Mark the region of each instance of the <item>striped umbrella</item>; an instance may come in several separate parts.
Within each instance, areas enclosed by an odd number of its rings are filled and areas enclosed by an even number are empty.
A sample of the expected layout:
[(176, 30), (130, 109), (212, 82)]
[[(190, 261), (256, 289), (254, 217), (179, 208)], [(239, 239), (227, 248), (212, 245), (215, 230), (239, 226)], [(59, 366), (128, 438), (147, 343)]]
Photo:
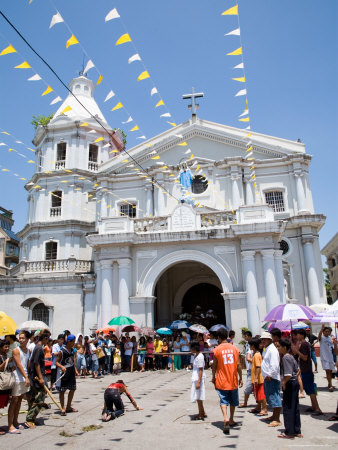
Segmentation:
[(310, 320), (316, 315), (314, 311), (310, 308), (304, 305), (287, 303), (289, 304), (280, 304), (275, 307), (268, 313), (264, 319), (264, 321), (276, 321), (278, 320), (283, 321), (287, 320), (290, 321), (297, 320), (295, 321), (304, 320)]
[(287, 331), (299, 329), (303, 329), (308, 328), (307, 324), (301, 321), (300, 322), (294, 321), (274, 321), (268, 325), (268, 331), (270, 332), (273, 328), (277, 328), (282, 331)]

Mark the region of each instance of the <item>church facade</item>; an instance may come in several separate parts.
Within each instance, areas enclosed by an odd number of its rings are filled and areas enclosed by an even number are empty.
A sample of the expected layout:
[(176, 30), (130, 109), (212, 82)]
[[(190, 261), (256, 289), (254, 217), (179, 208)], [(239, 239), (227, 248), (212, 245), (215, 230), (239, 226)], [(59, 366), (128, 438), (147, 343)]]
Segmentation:
[(65, 329), (87, 333), (99, 326), (104, 326), (115, 315), (131, 316), (139, 326), (161, 327), (185, 314), (193, 315), (196, 307), (234, 329), (249, 327), (254, 334), (259, 333), (266, 312), (276, 305), (287, 301), (310, 305), (326, 302), (326, 298), (318, 238), (318, 233), (326, 219), (314, 211), (309, 180), (310, 156), (306, 154), (304, 144), (251, 132), (251, 138), (255, 163), (255, 186), (245, 156), (247, 131), (199, 119), (195, 114), (186, 122), (124, 152), (121, 136), (113, 131), (106, 121), (94, 99), (94, 84), (83, 75), (70, 82), (70, 88), (85, 108), (78, 105), (74, 96), (69, 95), (47, 127), (38, 127), (34, 140), (37, 158), (36, 173), (26, 186), (29, 204), (27, 224), (19, 234), (21, 239), (20, 262), (7, 277), (0, 278), (0, 309), (5, 311), (19, 323), (32, 318), (45, 320), (55, 334)]

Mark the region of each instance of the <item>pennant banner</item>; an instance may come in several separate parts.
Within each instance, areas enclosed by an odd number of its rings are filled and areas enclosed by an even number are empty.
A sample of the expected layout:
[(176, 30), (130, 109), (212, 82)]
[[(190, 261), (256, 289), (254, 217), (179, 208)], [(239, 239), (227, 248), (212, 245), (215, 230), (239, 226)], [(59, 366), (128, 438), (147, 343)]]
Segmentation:
[(95, 67), (94, 63), (91, 61), (93, 60), (89, 60), (86, 65), (84, 69), (84, 73), (87, 73), (90, 69)]
[(233, 51), (233, 52), (228, 53), (226, 54), (231, 56), (232, 55), (236, 56), (237, 55), (242, 55), (242, 47), (239, 47), (239, 48)]
[(105, 22), (109, 21), (116, 18), (119, 18), (120, 16), (116, 8), (113, 9), (107, 14), (105, 18)]
[(31, 68), (31, 67), (27, 61), (25, 61), (19, 65), (15, 66), (14, 68), (22, 69), (26, 69)]
[(128, 64), (129, 64), (135, 61), (141, 61), (141, 58), (139, 54), (137, 54), (139, 53), (135, 54), (128, 59)]
[(162, 105), (164, 105), (164, 104), (163, 100), (160, 100), (155, 106), (156, 108)]
[(64, 22), (63, 18), (62, 17), (58, 11), (52, 18), (50, 24), (49, 29), (53, 27), (55, 24), (59, 23)]
[(66, 43), (66, 48), (68, 48), (73, 45), (78, 44), (79, 42), (75, 36), (73, 34), (68, 40)]
[(12, 53), (16, 53), (17, 52), (15, 48), (11, 45), (9, 45), (9, 46), (2, 50), (2, 53), (1, 51), (0, 56)]
[(150, 78), (150, 76), (148, 72), (149, 71), (145, 71), (141, 73), (137, 79), (137, 81), (140, 81), (145, 79)]
[(26, 80), (30, 81), (37, 81), (41, 80), (41, 77), (37, 74), (34, 75)]
[(111, 111), (117, 110), (121, 108), (123, 108), (123, 104), (120, 102), (118, 102), (116, 106), (114, 108), (113, 107)]
[(103, 79), (103, 76), (101, 75), (100, 75), (96, 83), (96, 85), (102, 84), (101, 83)]
[(50, 105), (56, 104), (57, 103), (63, 100), (62, 99), (60, 96), (57, 96), (54, 100), (53, 99), (51, 103), (50, 101)]
[(114, 96), (115, 96), (115, 93), (111, 90), (106, 97), (104, 101), (105, 102), (107, 101)]
[(238, 28), (230, 32), (225, 34), (225, 36), (232, 35), (240, 36), (240, 28)]
[(240, 96), (247, 95), (247, 90), (245, 89), (241, 89), (243, 90), (238, 91), (236, 95), (234, 96)]
[(128, 33), (124, 34), (116, 41), (116, 46), (119, 45), (123, 44), (124, 43), (130, 42), (132, 41)]
[(234, 69), (244, 69), (244, 63), (243, 62), (239, 64), (235, 66), (234, 65)]
[(124, 124), (129, 123), (134, 120), (131, 118), (133, 117), (129, 116), (128, 120), (121, 123)]
[(42, 93), (42, 96), (46, 95), (53, 91), (53, 90), (49, 85), (46, 90)]
[(238, 15), (238, 5), (233, 6), (235, 7), (230, 8), (222, 13), (222, 15)]
[(155, 87), (151, 89), (151, 96), (152, 96), (157, 93), (158, 93), (158, 91), (156, 87)]

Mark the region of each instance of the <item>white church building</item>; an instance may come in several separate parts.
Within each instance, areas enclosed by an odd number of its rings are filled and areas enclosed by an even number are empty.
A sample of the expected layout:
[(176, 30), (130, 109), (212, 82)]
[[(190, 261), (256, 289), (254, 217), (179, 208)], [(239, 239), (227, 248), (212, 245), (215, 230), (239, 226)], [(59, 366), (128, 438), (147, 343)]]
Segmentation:
[[(318, 235), (326, 217), (314, 211), (309, 178), (310, 155), (306, 154), (304, 144), (253, 132), (251, 138), (255, 161), (256, 187), (252, 181), (249, 162), (245, 159), (247, 130), (240, 129), (200, 119), (195, 114), (187, 121), (124, 152), (121, 136), (109, 126), (94, 99), (94, 84), (83, 75), (71, 80), (70, 89), (86, 108), (82, 108), (70, 93), (47, 126), (37, 128), (34, 140), (37, 161), (35, 173), (26, 187), (28, 194), (28, 222), (20, 234), (20, 263), (5, 277), (0, 277), (0, 308), (12, 317), (18, 324), (29, 319), (41, 319), (47, 323), (55, 335), (65, 329), (87, 333), (118, 315), (132, 316), (138, 326), (163, 327), (183, 313), (192, 312), (198, 304), (204, 310), (213, 310), (219, 321), (238, 331), (242, 327), (249, 327), (254, 334), (259, 333), (266, 311), (285, 301), (309, 305), (326, 302)], [(184, 190), (180, 181), (180, 172), (191, 174), (191, 187)]]

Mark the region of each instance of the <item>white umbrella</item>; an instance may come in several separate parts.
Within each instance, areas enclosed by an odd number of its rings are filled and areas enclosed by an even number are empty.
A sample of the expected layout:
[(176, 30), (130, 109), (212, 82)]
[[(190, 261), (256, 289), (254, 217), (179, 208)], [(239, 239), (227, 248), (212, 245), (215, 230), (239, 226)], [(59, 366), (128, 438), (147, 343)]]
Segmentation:
[(40, 330), (49, 329), (48, 325), (42, 321), (33, 320), (29, 320), (22, 323), (18, 328), (21, 330), (33, 331)]

